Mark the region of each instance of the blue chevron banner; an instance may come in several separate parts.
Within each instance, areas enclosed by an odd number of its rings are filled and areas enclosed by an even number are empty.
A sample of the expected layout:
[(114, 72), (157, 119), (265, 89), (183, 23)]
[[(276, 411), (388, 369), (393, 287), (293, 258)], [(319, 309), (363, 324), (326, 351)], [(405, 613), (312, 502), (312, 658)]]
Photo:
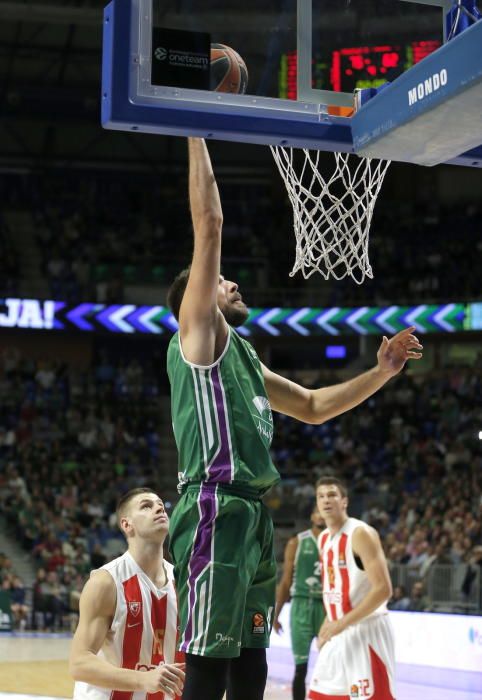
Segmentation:
[[(391, 335), (408, 326), (414, 326), (419, 334), (482, 330), (482, 302), (472, 303), (450, 303), (435, 305), (422, 304), (413, 306), (364, 307), (300, 308), (251, 308), (247, 323), (238, 331), (245, 337), (269, 336), (273, 337), (296, 336)], [(83, 303), (72, 307), (61, 301), (10, 298), (0, 299), (0, 328), (4, 328), (130, 334), (170, 335), (177, 330), (177, 322), (167, 307), (126, 304), (111, 304)]]

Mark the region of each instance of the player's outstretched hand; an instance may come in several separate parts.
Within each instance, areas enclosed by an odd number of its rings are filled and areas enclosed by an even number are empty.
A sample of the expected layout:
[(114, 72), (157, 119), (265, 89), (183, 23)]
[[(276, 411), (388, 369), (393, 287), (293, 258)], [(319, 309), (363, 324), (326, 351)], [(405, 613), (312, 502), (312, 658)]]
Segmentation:
[(422, 353), (416, 351), (424, 349), (417, 338), (413, 333), (416, 327), (412, 326), (401, 331), (390, 339), (384, 336), (377, 354), (378, 366), (380, 370), (391, 375), (395, 375), (401, 371), (408, 359), (421, 359)]
[(185, 668), (185, 663), (176, 663), (174, 664), (163, 664), (150, 671), (142, 673), (145, 678), (144, 689), (150, 693), (162, 692), (172, 696), (181, 696), (183, 691), (185, 676), (184, 670)]

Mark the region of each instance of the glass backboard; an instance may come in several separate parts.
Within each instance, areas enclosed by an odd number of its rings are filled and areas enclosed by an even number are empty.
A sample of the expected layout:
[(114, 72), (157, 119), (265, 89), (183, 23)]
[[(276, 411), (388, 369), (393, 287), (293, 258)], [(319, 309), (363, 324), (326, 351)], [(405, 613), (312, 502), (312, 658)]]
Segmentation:
[[(192, 135), (268, 145), (312, 148), (345, 153), (360, 152), (374, 136), (408, 125), (412, 120), (424, 118), (416, 148), (421, 156), (403, 149), (389, 152), (392, 159), (429, 164), (448, 162), (478, 166), (481, 160), (478, 95), (482, 78), (481, 46), (482, 22), (475, 19), (471, 26), (453, 41), (443, 43), (447, 33), (446, 14), (453, 0), (207, 0), (112, 0), (104, 14), (103, 89), (102, 124), (107, 128), (174, 135)], [(249, 75), (246, 95), (214, 91), (211, 84), (210, 48), (213, 43), (230, 46), (244, 58)], [(393, 115), (394, 93), (400, 104), (401, 122), (392, 123), (391, 116), (380, 125), (375, 112), (366, 127), (359, 117), (364, 108), (353, 117), (353, 91), (359, 88), (377, 88), (388, 85), (382, 94), (387, 114)], [(438, 128), (430, 129), (432, 109), (439, 109), (440, 119), (446, 124), (445, 109), (452, 115), (462, 113), (466, 121), (468, 137), (456, 141), (438, 155), (425, 160), (424, 146), (447, 136)], [(444, 87), (428, 97), (432, 79)], [(418, 92), (422, 95), (415, 105), (406, 97)], [(432, 76), (448, 76), (447, 82)], [(450, 72), (444, 65), (450, 59)], [(467, 93), (461, 102), (460, 92)]]
[[(360, 87), (377, 87), (384, 82), (392, 80), (440, 46), (443, 40), (443, 12), (439, 6), (395, 0), (242, 0), (136, 0), (140, 19), (139, 52), (141, 59), (141, 95), (162, 94), (162, 87), (209, 90), (209, 45), (214, 42), (231, 46), (243, 57), (249, 72), (247, 95), (260, 98), (271, 98), (351, 105), (353, 90)], [(237, 104), (236, 97), (223, 95), (218, 101)], [(216, 100), (220, 96), (201, 95), (200, 100)]]

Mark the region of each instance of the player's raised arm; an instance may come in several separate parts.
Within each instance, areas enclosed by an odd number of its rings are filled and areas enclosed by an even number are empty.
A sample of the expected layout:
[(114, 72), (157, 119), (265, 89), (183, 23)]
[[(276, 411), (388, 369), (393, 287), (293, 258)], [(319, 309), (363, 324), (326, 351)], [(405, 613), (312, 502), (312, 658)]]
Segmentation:
[(413, 334), (414, 327), (410, 327), (400, 332), (389, 340), (385, 336), (377, 354), (378, 363), (374, 368), (348, 381), (336, 385), (313, 390), (307, 389), (275, 373), (263, 366), (263, 373), (266, 389), (272, 409), (308, 423), (320, 424), (357, 406), (385, 385), (388, 380), (400, 372), (407, 360), (420, 359), (422, 346)]
[(223, 345), (226, 340), (228, 331), (226, 322), (218, 309), (217, 299), (220, 276), (221, 236), (223, 218), (219, 194), (208, 151), (203, 139), (189, 138), (189, 196), (194, 235), (194, 249), (189, 278), (179, 312), (180, 335), (184, 354), (187, 360), (196, 364), (209, 365), (216, 359), (216, 349)]

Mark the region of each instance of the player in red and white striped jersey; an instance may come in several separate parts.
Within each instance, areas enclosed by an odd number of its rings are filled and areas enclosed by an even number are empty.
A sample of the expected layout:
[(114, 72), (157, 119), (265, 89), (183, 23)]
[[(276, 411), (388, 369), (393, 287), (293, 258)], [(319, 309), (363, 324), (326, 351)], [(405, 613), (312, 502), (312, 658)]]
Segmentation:
[(379, 536), (375, 530), (362, 521), (349, 517), (347, 513), (348, 498), (345, 486), (336, 477), (326, 476), (318, 480), (316, 487), (317, 506), (328, 527), (320, 534), (319, 544), (323, 598), (327, 616), (320, 630), (318, 641), (320, 651), (311, 680), (309, 696), (310, 700), (350, 700), (354, 698), (371, 698), (375, 700), (395, 700), (394, 671), (394, 638), (386, 604), (392, 593), (391, 581)]
[(161, 499), (147, 487), (129, 491), (119, 502), (117, 509), (118, 523), (128, 542), (128, 549), (124, 554), (92, 573), (81, 594), (79, 624), (73, 640), (70, 661), (70, 671), (75, 680), (74, 700), (166, 700), (181, 696), (184, 684), (184, 655), (176, 651), (178, 638), (178, 612), (172, 565), (163, 559), (163, 544), (168, 533), (169, 520)]

